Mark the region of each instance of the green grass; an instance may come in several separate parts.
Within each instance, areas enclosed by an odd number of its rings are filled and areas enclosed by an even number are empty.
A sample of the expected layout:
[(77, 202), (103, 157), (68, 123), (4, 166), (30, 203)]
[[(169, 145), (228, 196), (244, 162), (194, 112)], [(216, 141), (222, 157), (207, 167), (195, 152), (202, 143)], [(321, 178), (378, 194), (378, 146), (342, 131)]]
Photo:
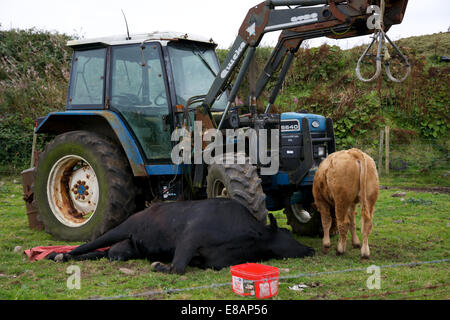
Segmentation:
[(441, 33), (432, 34), (425, 37), (420, 36), (405, 38), (398, 41), (397, 40), (397, 44), (403, 47), (407, 47), (413, 49), (415, 54), (419, 55), (423, 55), (427, 57), (438, 56), (444, 56), (448, 54), (450, 47), (450, 38), (447, 33), (443, 32)]
[[(149, 291), (206, 286), (216, 283), (230, 283), (229, 268), (218, 271), (189, 268), (184, 276), (160, 274), (150, 271), (150, 262), (142, 260), (110, 263), (106, 260), (77, 262), (62, 264), (49, 261), (29, 262), (24, 254), (13, 252), (16, 245), (26, 249), (36, 246), (68, 244), (67, 242), (55, 241), (45, 232), (29, 230), (22, 195), (20, 177), (0, 177), (0, 299), (81, 299), (136, 294)], [(326, 255), (320, 252), (321, 238), (296, 237), (303, 243), (314, 247), (317, 251), (316, 257), (302, 259), (271, 260), (263, 263), (281, 268), (281, 277), (291, 277), (299, 274), (326, 272), (351, 268), (366, 268), (373, 264), (380, 266), (416, 261), (428, 261), (449, 258), (450, 254), (449, 232), (450, 226), (450, 195), (443, 194), (406, 192), (405, 201), (390, 196), (398, 190), (381, 190), (374, 215), (374, 227), (370, 238), (371, 260), (367, 262), (359, 260), (359, 250), (351, 249), (350, 238), (345, 256), (336, 256), (333, 251)], [(365, 284), (370, 275), (363, 271), (336, 274), (284, 279), (280, 280), (279, 293), (274, 299), (352, 299), (450, 299), (449, 263), (442, 263), (411, 267), (400, 267), (381, 270), (381, 290), (369, 290)], [(239, 297), (232, 292), (231, 286), (181, 291), (168, 294), (162, 293), (138, 299), (253, 299)], [(81, 270), (81, 290), (69, 290), (65, 284), (70, 275), (65, 272), (70, 264), (78, 265)], [(296, 284), (305, 284), (309, 287), (302, 291), (295, 291), (288, 289)], [(286, 219), (281, 212), (275, 212), (280, 225), (286, 225)], [(119, 268), (128, 268), (135, 272), (131, 275), (124, 274)], [(332, 239), (332, 248), (336, 248), (337, 237)], [(360, 224), (358, 215), (358, 231)]]
[(448, 169), (444, 169), (440, 169), (430, 170), (425, 170), (418, 175), (416, 170), (412, 169), (408, 169), (404, 171), (398, 172), (394, 170), (389, 170), (392, 172), (388, 175), (382, 174), (380, 178), (380, 184), (384, 186), (406, 187), (417, 188), (426, 188), (432, 186), (435, 188), (443, 187), (448, 188), (450, 187), (450, 172)]

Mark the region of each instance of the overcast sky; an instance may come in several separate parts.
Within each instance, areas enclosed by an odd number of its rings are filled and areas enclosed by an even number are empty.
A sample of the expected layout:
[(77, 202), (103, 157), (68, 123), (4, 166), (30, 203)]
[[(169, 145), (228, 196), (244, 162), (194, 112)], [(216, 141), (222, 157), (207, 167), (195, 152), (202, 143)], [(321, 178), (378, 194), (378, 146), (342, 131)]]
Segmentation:
[[(12, 28), (28, 29), (33, 27), (40, 29), (70, 34), (77, 34), (82, 37), (87, 38), (121, 34), (125, 34), (126, 30), (121, 11), (122, 8), (126, 15), (131, 33), (139, 33), (157, 31), (176, 31), (199, 34), (213, 39), (218, 43), (220, 48), (226, 48), (231, 45), (248, 10), (263, 0), (165, 0), (161, 1), (149, 0), (79, 0), (75, 1), (59, 0), (0, 0), (0, 22), (2, 31)], [(442, 32), (446, 31), (450, 26), (450, 0), (409, 0), (404, 21), (401, 25), (393, 26), (389, 33), (391, 39), (395, 40), (405, 37)], [(350, 39), (326, 41), (331, 44), (336, 44), (346, 48), (368, 42), (370, 38), (367, 36)], [(261, 44), (274, 46), (279, 33), (265, 35)], [(312, 40), (308, 45), (313, 46), (322, 44), (326, 38)]]

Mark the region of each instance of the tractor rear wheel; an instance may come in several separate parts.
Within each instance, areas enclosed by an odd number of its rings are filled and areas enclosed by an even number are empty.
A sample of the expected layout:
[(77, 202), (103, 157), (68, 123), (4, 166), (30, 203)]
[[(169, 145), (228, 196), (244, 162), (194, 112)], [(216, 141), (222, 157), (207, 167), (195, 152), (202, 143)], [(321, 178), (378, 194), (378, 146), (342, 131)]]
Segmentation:
[(136, 209), (135, 200), (136, 192), (133, 182), (133, 177), (128, 162), (123, 153), (113, 142), (92, 132), (80, 131), (74, 131), (59, 135), (47, 145), (45, 151), (40, 155), (34, 182), (34, 201), (47, 232), (51, 234), (57, 239), (74, 241), (93, 240), (126, 219)]
[[(207, 194), (208, 198), (230, 198), (239, 202), (249, 209), (249, 210), (256, 219), (266, 225), (267, 211), (265, 201), (265, 196), (261, 184), (261, 180), (258, 175), (256, 167), (249, 163), (247, 158), (244, 164), (237, 164), (237, 160), (236, 156), (225, 155), (225, 156), (216, 157), (214, 164), (209, 165), (207, 179)], [(234, 157), (227, 163), (233, 163), (227, 165), (225, 157)]]

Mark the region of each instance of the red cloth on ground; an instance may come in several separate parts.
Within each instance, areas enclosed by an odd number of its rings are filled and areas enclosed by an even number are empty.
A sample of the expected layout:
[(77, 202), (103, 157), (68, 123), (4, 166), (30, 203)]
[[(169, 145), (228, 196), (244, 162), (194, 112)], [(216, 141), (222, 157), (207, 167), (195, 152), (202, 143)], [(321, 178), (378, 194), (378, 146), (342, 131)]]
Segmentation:
[[(61, 253), (65, 253), (69, 252), (78, 247), (77, 245), (73, 246), (65, 246), (61, 245), (63, 246), (40, 246), (29, 249), (24, 251), (30, 261), (36, 261), (40, 260), (45, 259), (46, 256), (52, 252)], [(109, 247), (105, 248), (98, 249), (95, 251), (104, 251), (109, 249)]]

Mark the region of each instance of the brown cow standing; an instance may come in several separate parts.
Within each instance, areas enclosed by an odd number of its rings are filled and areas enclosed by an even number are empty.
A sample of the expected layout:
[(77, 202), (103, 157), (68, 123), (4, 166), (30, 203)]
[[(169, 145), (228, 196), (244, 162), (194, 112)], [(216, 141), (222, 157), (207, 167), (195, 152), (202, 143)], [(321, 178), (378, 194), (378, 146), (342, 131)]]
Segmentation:
[[(339, 239), (337, 249), (337, 255), (343, 254), (346, 250), (346, 241), (349, 227), (352, 235), (352, 243), (354, 248), (361, 248), (361, 256), (364, 259), (369, 259), (370, 253), (368, 242), (368, 238), (372, 228), (372, 221), (374, 206), (378, 196), (378, 176), (375, 163), (372, 158), (363, 152), (357, 149), (352, 149), (334, 153), (328, 156), (320, 165), (315, 175), (313, 186), (313, 193), (316, 207), (320, 211), (324, 234), (323, 239), (323, 252), (326, 254), (331, 246), (330, 239), (330, 230), (333, 220), (330, 210), (334, 209), (339, 233)], [(361, 247), (360, 241), (356, 233), (355, 216), (356, 216), (355, 206), (359, 202), (361, 206), (361, 228), (363, 236), (363, 243)]]

